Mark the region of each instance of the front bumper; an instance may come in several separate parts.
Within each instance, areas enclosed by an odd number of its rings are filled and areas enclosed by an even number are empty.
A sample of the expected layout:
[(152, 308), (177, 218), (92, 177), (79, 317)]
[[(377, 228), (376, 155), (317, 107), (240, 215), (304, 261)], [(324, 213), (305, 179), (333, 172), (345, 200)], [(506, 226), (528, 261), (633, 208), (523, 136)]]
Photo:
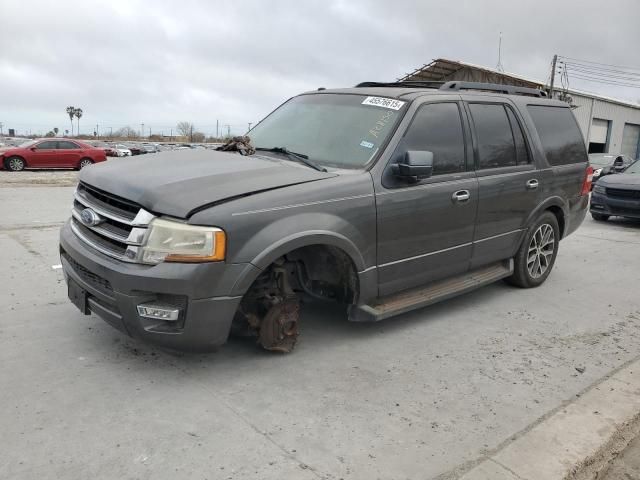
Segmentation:
[(590, 212), (610, 216), (621, 216), (631, 218), (640, 219), (640, 200), (634, 199), (614, 198), (594, 191), (591, 196), (590, 207)]
[[(242, 297), (237, 293), (231, 295), (238, 279), (248, 266), (243, 264), (210, 263), (196, 264), (163, 263), (154, 266), (124, 263), (104, 255), (86, 245), (74, 235), (67, 221), (60, 232), (60, 251), (62, 267), (67, 283), (71, 282), (86, 293), (86, 309), (95, 314), (119, 330), (133, 337), (168, 348), (185, 351), (210, 351), (226, 342), (234, 315)], [(146, 303), (168, 305), (181, 309), (178, 321), (168, 321), (140, 317), (136, 306)]]

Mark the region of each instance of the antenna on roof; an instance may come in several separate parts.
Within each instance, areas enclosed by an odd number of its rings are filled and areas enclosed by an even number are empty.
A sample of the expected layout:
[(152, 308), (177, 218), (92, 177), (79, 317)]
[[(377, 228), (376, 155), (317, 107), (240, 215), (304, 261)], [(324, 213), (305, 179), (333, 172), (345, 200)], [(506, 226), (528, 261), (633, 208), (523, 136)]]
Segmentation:
[(500, 30), (499, 37), (498, 56), (498, 62), (496, 66), (496, 70), (500, 72), (504, 72), (504, 69), (501, 60), (501, 49), (502, 37), (502, 33)]

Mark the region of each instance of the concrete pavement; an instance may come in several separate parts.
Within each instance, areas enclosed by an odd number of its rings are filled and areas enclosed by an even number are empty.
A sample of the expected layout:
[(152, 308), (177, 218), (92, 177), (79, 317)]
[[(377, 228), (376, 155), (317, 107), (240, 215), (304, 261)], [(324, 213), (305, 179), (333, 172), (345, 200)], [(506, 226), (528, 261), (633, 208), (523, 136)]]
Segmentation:
[(0, 291), (0, 403), (5, 407), (0, 414), (0, 478), (46, 479), (51, 478), (188, 478), (453, 479), (469, 473), (611, 374), (636, 359), (640, 352), (640, 299), (633, 288), (640, 280), (640, 224), (619, 220), (599, 224), (588, 218), (578, 232), (562, 242), (554, 272), (542, 287), (526, 291), (498, 283), (459, 298), (377, 324), (351, 324), (336, 305), (305, 304), (299, 344), (291, 356), (270, 355), (246, 340), (233, 339), (216, 354), (201, 356), (175, 355), (129, 340), (95, 317), (83, 317), (67, 300), (57, 255), (57, 225), (69, 215), (72, 187), (8, 187), (0, 188), (0, 262), (4, 287)]

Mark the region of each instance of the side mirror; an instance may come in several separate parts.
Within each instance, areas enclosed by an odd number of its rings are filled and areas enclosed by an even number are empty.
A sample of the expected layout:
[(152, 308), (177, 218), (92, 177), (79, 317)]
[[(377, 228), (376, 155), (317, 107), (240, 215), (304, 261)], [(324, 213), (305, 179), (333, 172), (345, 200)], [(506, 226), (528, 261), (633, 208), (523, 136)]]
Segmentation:
[(618, 158), (614, 161), (613, 166), (613, 170), (617, 172), (624, 170), (625, 166), (624, 167), (624, 162), (622, 158)]
[(404, 158), (392, 166), (392, 171), (395, 176), (411, 183), (415, 183), (422, 179), (429, 178), (433, 172), (433, 152), (429, 151), (406, 151)]
[(33, 151), (35, 151), (38, 149), (34, 146), (29, 148), (31, 149), (29, 150)]

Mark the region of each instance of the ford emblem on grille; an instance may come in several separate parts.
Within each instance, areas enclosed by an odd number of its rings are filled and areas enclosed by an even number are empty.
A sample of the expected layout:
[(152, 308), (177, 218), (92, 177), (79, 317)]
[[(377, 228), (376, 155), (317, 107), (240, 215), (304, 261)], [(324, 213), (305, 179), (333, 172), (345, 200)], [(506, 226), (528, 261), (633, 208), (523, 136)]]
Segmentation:
[(96, 212), (89, 208), (85, 208), (87, 209), (82, 210), (80, 214), (80, 218), (82, 223), (86, 226), (96, 226), (100, 224), (103, 220)]

